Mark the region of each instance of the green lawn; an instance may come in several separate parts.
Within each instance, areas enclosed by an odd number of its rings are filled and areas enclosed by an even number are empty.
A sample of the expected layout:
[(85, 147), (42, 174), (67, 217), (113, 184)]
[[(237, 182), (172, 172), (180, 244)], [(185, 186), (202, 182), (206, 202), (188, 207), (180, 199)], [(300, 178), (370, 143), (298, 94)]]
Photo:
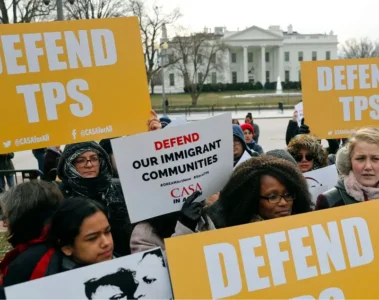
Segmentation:
[[(255, 91), (245, 91), (241, 92), (233, 92), (211, 93), (205, 93), (201, 94), (196, 107), (206, 107), (210, 106), (221, 107), (228, 107), (243, 106), (250, 107), (263, 106), (268, 107), (272, 106), (276, 107), (279, 102), (283, 102), (285, 106), (292, 106), (298, 103), (301, 99), (301, 95), (295, 96), (285, 95), (291, 92), (299, 92), (297, 91), (285, 91), (283, 96), (268, 96), (256, 98), (238, 98), (233, 96), (244, 94), (249, 94), (258, 93)], [(167, 94), (170, 109), (189, 107), (191, 105), (191, 99), (190, 94)], [(159, 111), (162, 107), (162, 94), (157, 94), (155, 95), (151, 95), (152, 108)], [(222, 98), (226, 96), (232, 96), (232, 98)], [(274, 90), (266, 93), (274, 93)]]

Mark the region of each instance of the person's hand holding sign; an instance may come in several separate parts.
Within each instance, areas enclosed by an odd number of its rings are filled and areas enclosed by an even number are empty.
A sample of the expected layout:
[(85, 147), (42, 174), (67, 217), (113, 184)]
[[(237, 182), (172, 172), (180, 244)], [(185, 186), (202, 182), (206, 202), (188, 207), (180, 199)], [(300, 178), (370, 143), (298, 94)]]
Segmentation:
[(201, 217), (202, 213), (203, 205), (199, 202), (193, 202), (201, 195), (201, 191), (196, 191), (186, 199), (184, 203), (180, 212), (179, 221), (180, 222), (185, 226), (193, 231), (195, 231), (197, 224)]
[(152, 110), (151, 111), (152, 117), (149, 119), (147, 123), (148, 127), (148, 131), (153, 131), (157, 130), (162, 129), (162, 126), (158, 117), (156, 113)]

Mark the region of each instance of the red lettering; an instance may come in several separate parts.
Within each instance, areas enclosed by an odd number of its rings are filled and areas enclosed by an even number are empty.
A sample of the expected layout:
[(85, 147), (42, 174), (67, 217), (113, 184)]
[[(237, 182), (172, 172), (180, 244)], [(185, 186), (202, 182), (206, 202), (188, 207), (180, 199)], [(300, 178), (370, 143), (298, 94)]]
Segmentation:
[(201, 136), (197, 133), (193, 133), (187, 135), (175, 137), (161, 141), (158, 141), (154, 143), (155, 145), (155, 149), (158, 150), (171, 148), (176, 146), (176, 145), (180, 146), (186, 144), (195, 142), (199, 141), (200, 137)]
[(165, 149), (170, 148), (169, 144), (169, 140), (167, 139), (163, 141), (164, 147)]
[(192, 142), (194, 142), (198, 141), (200, 137), (198, 133), (193, 133), (192, 136)]
[(176, 188), (172, 190), (171, 191), (170, 195), (171, 193), (171, 197), (175, 198), (179, 198), (181, 196), (177, 196), (173, 193), (176, 191), (179, 191), (179, 188)]
[(191, 195), (196, 191), (201, 191), (202, 193), (202, 188), (200, 184), (198, 182), (195, 186), (195, 184), (190, 184), (189, 186), (180, 188), (174, 188), (170, 193), (172, 198), (180, 198), (184, 196), (187, 197)]
[(163, 144), (159, 141), (155, 142), (154, 143), (156, 151), (157, 150), (161, 150), (163, 148)]

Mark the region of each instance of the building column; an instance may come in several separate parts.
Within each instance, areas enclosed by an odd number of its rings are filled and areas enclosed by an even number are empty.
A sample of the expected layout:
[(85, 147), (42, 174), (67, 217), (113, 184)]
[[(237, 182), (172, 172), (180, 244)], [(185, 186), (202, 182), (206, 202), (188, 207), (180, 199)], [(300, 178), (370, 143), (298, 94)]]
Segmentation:
[(279, 45), (278, 51), (279, 57), (278, 62), (278, 76), (280, 76), (281, 81), (284, 81), (284, 54), (283, 45)]
[(229, 48), (228, 47), (226, 51), (227, 59), (227, 64), (225, 70), (226, 68), (226, 75), (225, 77), (226, 83), (230, 83), (232, 82), (231, 67), (231, 56), (230, 52), (231, 53)]
[(243, 77), (244, 81), (242, 82), (247, 82), (249, 81), (248, 76), (248, 48), (247, 46), (243, 46)]
[(261, 82), (263, 86), (265, 85), (266, 81), (266, 76), (265, 53), (265, 46), (261, 46)]

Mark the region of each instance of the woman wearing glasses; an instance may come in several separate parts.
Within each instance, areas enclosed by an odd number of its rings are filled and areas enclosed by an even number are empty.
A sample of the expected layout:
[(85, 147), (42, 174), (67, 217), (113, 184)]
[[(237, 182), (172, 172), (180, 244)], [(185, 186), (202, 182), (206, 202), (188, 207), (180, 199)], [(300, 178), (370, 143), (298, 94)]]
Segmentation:
[(306, 181), (298, 169), (291, 163), (283, 159), (276, 158), (262, 155), (248, 160), (243, 163), (236, 168), (229, 181), (221, 192), (219, 200), (213, 205), (208, 208), (207, 212), (217, 228), (229, 227), (239, 225), (297, 214), (303, 213), (311, 211), (311, 199)]
[(321, 144), (319, 142), (316, 137), (306, 134), (300, 134), (293, 138), (288, 145), (287, 151), (293, 156), (297, 163), (302, 173), (304, 173), (321, 168), (326, 167), (328, 164), (327, 155), (322, 148)]
[(75, 144), (67, 145), (64, 150), (58, 165), (57, 173), (62, 182), (60, 186), (65, 198), (72, 198), (80, 196), (97, 201), (107, 208), (107, 211), (110, 221), (115, 248), (115, 253), (120, 256), (130, 254), (129, 240), (131, 232), (131, 226), (124, 198), (120, 184), (112, 179), (112, 166), (108, 155), (103, 148), (95, 142), (84, 142)]

